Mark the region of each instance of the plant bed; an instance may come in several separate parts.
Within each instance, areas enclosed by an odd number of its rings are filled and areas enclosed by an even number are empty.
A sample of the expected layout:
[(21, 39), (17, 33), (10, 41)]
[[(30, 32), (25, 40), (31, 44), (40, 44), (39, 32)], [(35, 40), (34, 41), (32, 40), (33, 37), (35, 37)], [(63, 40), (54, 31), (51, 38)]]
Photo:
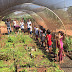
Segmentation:
[(21, 68), (18, 64), (17, 68), (17, 72), (45, 72), (47, 69), (44, 67), (27, 67), (29, 68), (25, 67)]
[[(8, 60), (6, 61), (3, 61), (6, 60), (6, 57), (3, 59), (5, 60), (2, 59), (3, 63), (8, 63), (7, 64), (7, 66), (10, 66), (11, 70), (10, 72), (15, 72), (16, 68), (15, 66), (18, 65), (20, 65), (20, 67), (17, 67), (18, 70), (19, 68), (22, 72), (22, 68), (23, 70), (24, 68), (23, 72), (24, 70), (26, 72), (26, 70), (25, 69), (28, 69), (30, 70), (28, 71), (27, 72), (35, 71), (33, 72), (40, 72), (38, 71), (42, 68), (43, 69), (44, 68), (45, 69), (47, 67), (54, 67), (58, 69), (59, 70), (54, 63), (55, 62), (50, 62), (49, 57), (46, 57), (48, 56), (44, 54), (42, 49), (41, 51), (39, 48), (35, 43), (32, 38), (31, 38), (27, 35), (20, 34), (22, 35), (18, 35), (16, 38), (14, 35), (10, 35), (10, 37), (7, 37), (6, 42), (5, 40), (6, 46), (1, 49), (0, 48), (0, 52), (5, 56), (7, 56), (8, 56)], [(14, 47), (13, 45), (14, 42)], [(21, 44), (20, 42), (21, 40)], [(2, 56), (0, 57), (2, 58)], [(4, 68), (4, 64), (3, 65)], [(1, 72), (3, 72), (2, 70)], [(25, 42), (22, 42), (23, 41)], [(31, 57), (32, 56), (34, 57)]]

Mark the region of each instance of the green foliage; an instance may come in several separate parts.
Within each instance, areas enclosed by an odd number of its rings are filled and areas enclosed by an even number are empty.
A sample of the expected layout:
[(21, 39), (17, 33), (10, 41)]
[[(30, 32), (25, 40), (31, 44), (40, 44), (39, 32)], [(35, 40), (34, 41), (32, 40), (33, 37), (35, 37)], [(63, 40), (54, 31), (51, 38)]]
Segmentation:
[(2, 62), (4, 61), (0, 60), (0, 67), (6, 67), (7, 65)]
[(11, 43), (7, 42), (5, 46), (7, 48), (9, 48), (13, 46), (13, 43)]
[(8, 38), (8, 42), (11, 42), (12, 43), (16, 41), (15, 37), (13, 36), (9, 36)]
[[(28, 66), (33, 67), (45, 66), (47, 66), (45, 65), (50, 66), (50, 65), (56, 67), (56, 70), (59, 70), (54, 63), (50, 62), (49, 59), (41, 57), (43, 56), (41, 55), (44, 55), (41, 50), (37, 49), (36, 51), (31, 51), (32, 47), (30, 46), (29, 45), (29, 44), (33, 43), (34, 46), (34, 43), (32, 39), (33, 38), (28, 37), (30, 36), (28, 35), (20, 34), (22, 35), (16, 35), (18, 36), (12, 35), (11, 35), (7, 38), (5, 47), (1, 49), (0, 50), (0, 58), (1, 56), (2, 60), (0, 60), (0, 67), (2, 67), (3, 67), (1, 71), (1, 68), (0, 68), (0, 72), (15, 72), (15, 68), (16, 70), (15, 65), (20, 65), (22, 67), (30, 67)], [(34, 57), (32, 59), (30, 56), (30, 52)], [(26, 46), (27, 49), (24, 48), (24, 45), (28, 45)], [(39, 60), (40, 59), (39, 61), (37, 57), (37, 56), (40, 56)], [(13, 47), (13, 42), (15, 45), (14, 46), (16, 47)], [(34, 72), (37, 72), (37, 70), (34, 70)], [(6, 62), (5, 64), (5, 60), (7, 60)], [(24, 71), (26, 72), (26, 68)], [(54, 69), (50, 70), (52, 69), (49, 70), (51, 71)]]
[(32, 41), (32, 40), (28, 35), (24, 36), (22, 33), (21, 35), (13, 36), (13, 35), (8, 37), (7, 43), (8, 42), (14, 43), (21, 42), (22, 44), (22, 42), (26, 44), (30, 44), (28, 43)]
[(72, 41), (71, 37), (67, 38), (69, 37), (66, 37), (64, 43), (64, 47), (67, 51), (71, 51), (72, 49)]
[(52, 63), (47, 59), (42, 59), (40, 63), (42, 67), (43, 66), (50, 66)]
[(64, 72), (58, 68), (54, 67), (49, 67), (48, 69), (47, 67), (47, 72)]
[(0, 68), (0, 72), (11, 72), (13, 70), (8, 69), (10, 68), (5, 67), (4, 68)]

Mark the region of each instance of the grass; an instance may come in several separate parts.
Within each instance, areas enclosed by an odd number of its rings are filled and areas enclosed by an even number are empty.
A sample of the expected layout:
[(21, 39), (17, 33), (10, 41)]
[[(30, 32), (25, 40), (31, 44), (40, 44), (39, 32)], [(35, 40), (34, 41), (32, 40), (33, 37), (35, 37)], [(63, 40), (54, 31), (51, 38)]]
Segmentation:
[[(5, 36), (3, 40), (1, 41), (5, 43), (6, 43), (4, 47), (2, 48), (0, 48), (0, 72), (15, 72), (16, 68), (16, 67), (14, 66), (19, 65), (23, 68), (24, 66), (25, 68), (30, 66), (31, 67), (41, 67), (39, 66), (43, 67), (48, 66), (52, 66), (54, 69), (59, 70), (59, 68), (57, 68), (57, 66), (53, 63), (55, 62), (50, 62), (50, 61), (47, 57), (46, 59), (46, 54), (45, 56), (42, 51), (39, 49), (38, 48), (32, 38), (29, 37), (29, 35), (23, 35), (25, 34), (17, 35), (16, 37), (15, 33), (13, 36), (12, 34), (8, 37), (9, 36)], [(35, 51), (31, 51), (31, 50), (34, 45), (36, 49), (37, 47), (37, 50)], [(53, 69), (51, 69), (49, 70), (53, 71)], [(36, 70), (33, 72), (38, 72)], [(45, 58), (41, 57), (44, 56)], [(4, 40), (5, 38), (5, 42)]]

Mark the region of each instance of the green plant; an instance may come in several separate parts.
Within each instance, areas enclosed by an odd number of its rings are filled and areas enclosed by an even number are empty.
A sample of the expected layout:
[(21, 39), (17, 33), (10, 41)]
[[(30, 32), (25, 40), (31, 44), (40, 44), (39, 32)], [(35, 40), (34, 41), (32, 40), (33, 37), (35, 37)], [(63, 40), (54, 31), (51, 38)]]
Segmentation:
[(72, 41), (71, 37), (67, 38), (69, 37), (66, 37), (64, 43), (64, 47), (66, 51), (71, 51), (72, 49)]
[[(46, 57), (40, 49), (35, 50), (37, 51), (28, 51), (28, 50), (24, 48), (24, 44), (28, 45), (26, 46), (30, 48), (27, 49), (31, 50), (32, 48), (35, 44), (33, 40), (31, 40), (33, 39), (28, 36), (30, 35), (26, 35), (22, 34), (20, 35), (16, 35), (18, 36), (10, 35), (11, 36), (7, 37), (6, 42), (6, 47), (4, 47), (1, 49), (0, 50), (0, 54), (1, 58), (6, 58), (3, 60), (4, 59), (0, 60), (0, 65), (1, 63), (0, 67), (2, 67), (3, 67), (1, 71), (1, 68), (0, 68), (0, 72), (15, 72), (16, 68), (15, 69), (15, 65), (20, 65), (20, 67), (24, 68), (29, 67), (33, 67), (31, 68), (35, 67), (46, 66), (44, 67), (48, 66), (52, 66), (57, 70), (55, 71), (59, 70), (53, 62), (50, 62), (48, 58), (46, 58), (47, 56), (46, 54)], [(33, 58), (30, 57), (30, 52), (33, 56)], [(15, 46), (16, 47), (12, 47), (14, 42)], [(50, 71), (54, 71), (52, 70), (51, 69), (53, 68), (51, 68), (50, 67)], [(33, 46), (31, 46), (31, 43), (33, 43)], [(34, 70), (34, 72), (37, 72), (37, 70)], [(45, 58), (42, 57), (45, 56)], [(27, 71), (25, 70), (24, 70), (25, 72)], [(6, 64), (5, 62), (6, 59)]]
[(13, 37), (9, 36), (8, 38), (8, 42), (12, 42), (12, 44), (14, 40)]

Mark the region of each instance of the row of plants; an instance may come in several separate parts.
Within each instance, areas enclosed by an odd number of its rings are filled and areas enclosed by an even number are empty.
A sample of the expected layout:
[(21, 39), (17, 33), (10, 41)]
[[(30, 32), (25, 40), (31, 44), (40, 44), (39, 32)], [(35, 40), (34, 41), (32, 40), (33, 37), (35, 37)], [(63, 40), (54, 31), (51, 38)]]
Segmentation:
[[(31, 50), (33, 47), (34, 46), (36, 45), (33, 40), (32, 38), (31, 38), (27, 35), (22, 34), (20, 35), (15, 36), (17, 35), (12, 35), (12, 34), (9, 36), (5, 36), (6, 38), (5, 42), (3, 39), (2, 43), (3, 41), (7, 44), (2, 48), (0, 50), (0, 72), (15, 72), (16, 70), (16, 66), (18, 65), (22, 68), (26, 68), (33, 67), (31, 68), (36, 67), (44, 67), (49, 66), (54, 68), (56, 72), (60, 71), (61, 72), (62, 72), (57, 66), (54, 62), (50, 62), (48, 58), (45, 57), (47, 56), (43, 54), (41, 50), (40, 51), (37, 46), (37, 49), (34, 51)], [(50, 70), (52, 72), (53, 70), (48, 68), (48, 72)], [(37, 72), (37, 70), (34, 70), (34, 72)], [(29, 72), (25, 70), (23, 70), (26, 72)], [(44, 55), (44, 59), (43, 57)]]

